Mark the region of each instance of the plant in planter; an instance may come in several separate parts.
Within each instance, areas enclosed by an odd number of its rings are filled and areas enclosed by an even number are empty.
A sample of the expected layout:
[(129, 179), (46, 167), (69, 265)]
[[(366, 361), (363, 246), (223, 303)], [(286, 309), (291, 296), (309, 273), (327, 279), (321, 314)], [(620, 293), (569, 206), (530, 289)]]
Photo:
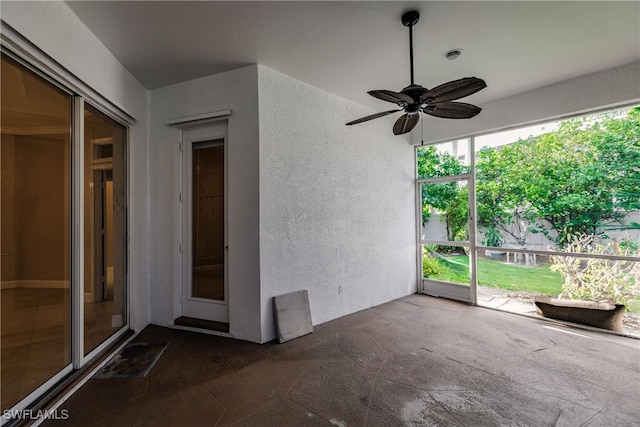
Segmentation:
[[(504, 242), (504, 238), (501, 232), (497, 229), (493, 227), (489, 227), (484, 234), (484, 237), (482, 241), (483, 245), (491, 247), (501, 247)], [(506, 253), (503, 251), (499, 251), (487, 250), (486, 253), (489, 257), (494, 258), (498, 258)]]
[[(580, 258), (554, 255), (550, 257), (552, 271), (558, 271), (565, 277), (562, 292), (559, 296), (560, 299), (582, 300), (598, 302), (610, 302), (624, 305), (628, 305), (631, 300), (640, 296), (640, 263), (631, 261), (593, 258)], [(595, 236), (591, 235), (584, 235), (577, 237), (570, 237), (565, 249), (566, 253), (575, 253), (605, 255), (619, 255), (635, 257), (640, 256), (640, 251), (636, 245), (630, 244), (619, 244), (614, 240), (609, 244), (605, 245), (594, 242)]]
[[(565, 277), (562, 291), (557, 300), (546, 298), (536, 298), (536, 305), (540, 313), (545, 316), (599, 327), (616, 331), (622, 331), (622, 314), (630, 301), (640, 296), (640, 263), (620, 259), (614, 260), (598, 258), (579, 258), (572, 256), (554, 255), (550, 257), (552, 271), (558, 271)], [(570, 236), (564, 252), (599, 255), (609, 255), (640, 256), (637, 245), (620, 245), (614, 240), (608, 245), (596, 243), (594, 235)]]

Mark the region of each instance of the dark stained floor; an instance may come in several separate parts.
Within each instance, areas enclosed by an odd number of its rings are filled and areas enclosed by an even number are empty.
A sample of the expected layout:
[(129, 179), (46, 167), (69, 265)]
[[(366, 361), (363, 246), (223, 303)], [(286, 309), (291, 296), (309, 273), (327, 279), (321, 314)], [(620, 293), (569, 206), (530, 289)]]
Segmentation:
[(640, 426), (640, 340), (581, 329), (421, 295), (413, 295), (317, 326), (312, 334), (283, 344), (272, 343), (261, 345), (195, 333), (148, 326), (134, 340), (142, 342), (172, 342), (146, 378), (90, 380), (59, 409), (68, 409), (68, 421), (48, 421), (42, 425), (111, 426), (416, 426), (431, 425), (454, 426)]

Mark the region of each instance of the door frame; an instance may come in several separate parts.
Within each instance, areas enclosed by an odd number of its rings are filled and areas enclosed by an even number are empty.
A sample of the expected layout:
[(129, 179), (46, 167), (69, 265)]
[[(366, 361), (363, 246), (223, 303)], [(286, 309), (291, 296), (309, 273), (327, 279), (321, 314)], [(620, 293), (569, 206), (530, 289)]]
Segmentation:
[[(181, 316), (224, 323), (229, 323), (229, 278), (228, 245), (228, 186), (229, 167), (228, 132), (227, 120), (206, 123), (196, 126), (182, 129), (179, 145), (179, 173), (180, 183), (178, 199), (180, 212), (179, 237), (179, 250), (180, 266), (179, 271), (180, 279), (177, 287), (179, 308), (177, 317)], [(191, 197), (192, 185), (192, 145), (215, 140), (222, 139), (225, 147), (224, 152), (224, 243), (225, 247), (224, 260), (224, 301), (211, 300), (189, 296), (192, 278), (192, 201)]]
[[(416, 179), (416, 219), (418, 291), (425, 294), (461, 301), (477, 305), (477, 240), (475, 180), (475, 137), (468, 137), (468, 142), (469, 173), (448, 176)], [(465, 181), (468, 187), (468, 228), (469, 240), (465, 242), (450, 242), (422, 239), (422, 185), (432, 183), (454, 182)], [(422, 268), (422, 251), (425, 244), (456, 246), (467, 248), (469, 260), (469, 285), (465, 285), (424, 278)], [(416, 157), (416, 172), (417, 170), (417, 155)], [(438, 145), (438, 142), (430, 145)]]

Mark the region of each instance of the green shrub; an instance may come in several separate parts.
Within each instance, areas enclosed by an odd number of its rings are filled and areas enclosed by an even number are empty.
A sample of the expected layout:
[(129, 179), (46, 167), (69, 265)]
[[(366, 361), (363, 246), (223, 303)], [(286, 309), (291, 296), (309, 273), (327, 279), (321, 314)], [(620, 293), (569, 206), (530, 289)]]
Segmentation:
[(488, 227), (484, 234), (484, 238), (482, 242), (483, 245), (491, 247), (500, 247), (503, 245), (504, 237), (500, 231), (493, 227)]
[(437, 275), (441, 272), (441, 268), (439, 263), (437, 259), (429, 256), (424, 256), (422, 262), (423, 277), (428, 277)]

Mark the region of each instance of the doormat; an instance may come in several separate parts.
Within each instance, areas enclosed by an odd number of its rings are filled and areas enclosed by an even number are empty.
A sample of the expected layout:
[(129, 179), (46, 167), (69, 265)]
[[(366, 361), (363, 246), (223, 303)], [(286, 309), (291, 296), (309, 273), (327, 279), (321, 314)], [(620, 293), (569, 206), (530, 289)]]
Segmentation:
[(128, 378), (145, 377), (171, 342), (159, 343), (143, 343), (135, 342), (128, 344), (117, 354), (99, 371), (93, 377), (97, 379)]

